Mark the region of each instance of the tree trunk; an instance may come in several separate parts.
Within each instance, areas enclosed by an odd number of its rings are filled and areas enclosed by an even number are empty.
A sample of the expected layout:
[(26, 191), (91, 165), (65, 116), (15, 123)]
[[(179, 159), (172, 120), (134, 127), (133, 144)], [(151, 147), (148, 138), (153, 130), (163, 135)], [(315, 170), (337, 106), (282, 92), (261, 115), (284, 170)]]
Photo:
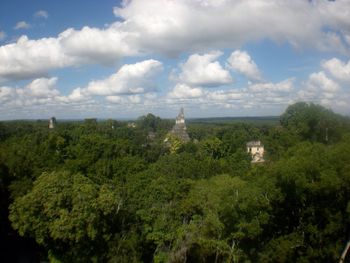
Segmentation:
[(348, 251), (350, 247), (350, 241), (349, 239), (342, 253), (341, 257), (339, 261), (339, 263), (341, 263), (345, 262), (345, 258)]

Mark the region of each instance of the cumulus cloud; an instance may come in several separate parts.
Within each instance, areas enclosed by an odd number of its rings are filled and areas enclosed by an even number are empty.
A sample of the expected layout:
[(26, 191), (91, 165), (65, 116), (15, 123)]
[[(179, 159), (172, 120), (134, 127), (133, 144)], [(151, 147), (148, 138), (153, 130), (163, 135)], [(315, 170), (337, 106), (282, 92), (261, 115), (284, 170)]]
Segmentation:
[(80, 88), (76, 88), (66, 97), (62, 98), (63, 102), (64, 101), (78, 102), (83, 101), (89, 98), (90, 98), (90, 96), (86, 90), (79, 87)]
[(321, 101), (326, 99), (328, 100), (333, 99), (340, 98), (340, 87), (338, 83), (326, 76), (326, 74), (322, 71), (310, 74), (309, 78), (304, 84), (304, 88), (298, 92), (299, 99), (304, 100), (310, 100)]
[(48, 12), (44, 10), (38, 10), (38, 11), (34, 13), (34, 17), (39, 18), (43, 18), (47, 19), (49, 16)]
[(39, 40), (30, 40), (25, 36), (20, 37), (16, 43), (5, 45), (0, 47), (0, 77), (7, 79), (22, 79), (42, 76), (46, 75), (47, 71), (51, 69), (67, 67), (77, 63), (78, 58), (67, 56), (59, 42), (59, 40), (55, 38), (43, 38)]
[(85, 27), (79, 31), (72, 29), (68, 29), (60, 34), (57, 38), (42, 38), (38, 40), (31, 40), (26, 36), (20, 37), (16, 43), (0, 46), (0, 78), (14, 80), (45, 76), (50, 70), (91, 63), (96, 63), (108, 65), (115, 63), (122, 55), (133, 54), (126, 46), (120, 43), (122, 37), (118, 32), (111, 27), (105, 30), (101, 30), (93, 28)]
[[(350, 26), (347, 11), (350, 7), (350, 3), (346, 0), (330, 1), (265, 1), (261, 0), (237, 1), (212, 1), (204, 0), (192, 1), (180, 0), (176, 1), (162, 0), (146, 1), (137, 0), (133, 1), (125, 1), (122, 7), (114, 8), (114, 14), (125, 21), (124, 28), (130, 32), (134, 32), (140, 36), (136, 39), (143, 48), (151, 50), (157, 50), (169, 54), (179, 53), (185, 50), (195, 51), (217, 48), (237, 48), (246, 42), (264, 39), (270, 39), (277, 42), (287, 42), (298, 48), (306, 46), (324, 49), (330, 42), (335, 43), (334, 32), (345, 32)], [(328, 29), (326, 33), (323, 28)]]
[[(322, 71), (310, 75), (299, 92), (295, 91), (293, 78), (276, 83), (263, 82), (261, 71), (248, 53), (240, 49), (243, 45), (254, 41), (265, 40), (281, 43), (287, 43), (298, 49), (309, 48), (350, 54), (350, 22), (348, 14), (350, 2), (346, 0), (328, 1), (313, 1), (297, 0), (293, 1), (265, 0), (198, 0), (194, 1), (180, 0), (156, 0), (150, 1), (134, 0), (124, 2), (113, 11), (118, 18), (116, 22), (101, 28), (87, 26), (80, 29), (68, 28), (57, 36), (37, 39), (29, 39), (25, 36), (20, 37), (16, 42), (0, 46), (0, 80), (8, 80), (13, 86), (14, 80), (39, 78), (23, 87), (18, 88), (6, 86), (1, 87), (0, 97), (5, 101), (11, 101), (20, 105), (29, 102), (23, 94), (36, 103), (76, 103), (88, 100), (96, 96), (105, 96), (105, 103), (122, 104), (142, 104), (148, 93), (155, 90), (156, 85), (152, 79), (162, 66), (159, 61), (149, 60), (130, 65), (124, 65), (114, 74), (104, 79), (90, 81), (87, 85), (75, 89), (67, 96), (60, 95), (52, 82), (57, 83), (46, 76), (53, 70), (90, 64), (115, 65), (122, 57), (138, 56), (157, 57), (164, 55), (172, 57), (192, 53), (175, 74), (177, 83), (163, 98), (149, 99), (149, 103), (157, 104), (169, 99), (175, 102), (182, 100), (192, 100), (203, 105), (238, 105), (242, 107), (255, 107), (269, 103), (282, 104), (291, 99), (310, 98), (334, 100), (340, 96), (342, 90), (339, 84), (349, 81), (349, 63), (335, 58), (324, 62)], [(253, 82), (242, 88), (229, 86), (233, 81), (228, 67), (244, 75)], [(218, 49), (235, 50), (228, 59), (226, 69), (221, 65), (223, 60)], [(41, 13), (41, 17), (45, 18), (45, 13)]]
[(228, 67), (246, 76), (248, 79), (253, 80), (261, 80), (261, 74), (256, 64), (252, 59), (248, 53), (244, 51), (237, 50), (233, 52), (232, 52), (230, 56), (227, 60), (228, 64)]
[(85, 90), (88, 94), (105, 96), (110, 95), (136, 94), (149, 92), (154, 90), (156, 86), (153, 80), (153, 77), (162, 70), (162, 63), (156, 60), (147, 60), (133, 64), (128, 64), (124, 65), (114, 74), (105, 79), (101, 80), (92, 81), (86, 86)]
[(52, 78), (48, 79), (49, 78), (42, 78), (33, 80), (33, 81), (24, 88), (24, 90), (29, 92), (30, 96), (37, 97), (53, 97), (59, 95), (59, 92), (55, 87), (57, 80), (56, 76)]
[(218, 61), (214, 61), (223, 54), (219, 51), (215, 51), (207, 54), (200, 55), (196, 54), (191, 55), (185, 63), (181, 67), (181, 72), (179, 75), (179, 80), (184, 83), (194, 86), (207, 86), (205, 87), (217, 86), (232, 83), (232, 78), (229, 72), (222, 67)]
[(273, 83), (269, 82), (252, 84), (248, 86), (248, 90), (254, 93), (274, 92), (279, 92), (285, 93), (290, 92), (293, 90), (293, 86), (294, 78), (290, 78), (283, 81), (277, 83)]
[[(51, 78), (41, 78), (35, 79), (26, 85), (21, 87), (14, 87), (4, 86), (0, 87), (0, 111), (7, 111), (13, 109), (21, 109), (24, 111), (30, 111), (38, 106), (47, 107), (51, 106), (58, 107), (65, 107), (66, 111), (68, 109), (73, 110), (77, 105), (89, 107), (96, 104), (91, 95), (87, 93), (85, 89), (77, 88), (75, 89), (67, 96), (62, 95), (56, 85), (58, 80), (55, 76)], [(81, 107), (80, 110), (85, 111)]]
[(325, 61), (322, 63), (322, 67), (326, 70), (334, 77), (342, 81), (350, 82), (350, 60), (346, 63), (345, 61), (345, 63), (340, 60), (336, 58), (332, 58), (332, 59)]
[(0, 88), (0, 100), (4, 105), (17, 106), (25, 106), (37, 104), (42, 104), (54, 101), (53, 100), (60, 95), (60, 91), (56, 88), (57, 78), (53, 77), (54, 78), (42, 78), (36, 79), (31, 82), (25, 86), (20, 88), (10, 87), (5, 86)]
[(338, 90), (339, 90), (339, 85), (333, 80), (327, 77), (324, 72), (321, 71), (317, 73), (312, 73), (309, 77), (307, 84), (310, 88), (317, 90), (320, 90), (326, 92), (334, 92)]
[(201, 107), (206, 106), (204, 107), (226, 108), (251, 108), (256, 109), (262, 106), (271, 105), (286, 105), (290, 103), (291, 99), (296, 97), (296, 93), (294, 91), (294, 78), (290, 78), (277, 83), (271, 83), (271, 82), (251, 84), (245, 87), (239, 88), (212, 89), (204, 89), (196, 87), (192, 87), (184, 84), (178, 84), (171, 90), (167, 93), (167, 102), (173, 104), (186, 102), (193, 106)]
[(221, 102), (225, 102), (225, 104), (231, 103), (231, 102), (235, 103), (245, 98), (247, 98), (247, 94), (245, 94), (243, 90), (239, 90), (231, 89), (229, 90), (224, 90), (210, 91), (206, 94), (209, 101)]
[(141, 102), (141, 96), (139, 95), (135, 95), (121, 96), (117, 96), (113, 95), (115, 96), (107, 96), (106, 99), (109, 102), (117, 104), (137, 104)]
[(322, 36), (322, 41), (318, 42), (315, 46), (315, 48), (319, 50), (328, 52), (332, 51), (336, 51), (341, 54), (346, 55), (350, 53), (349, 50), (349, 45), (344, 40), (345, 36), (343, 36), (337, 32), (322, 32), (323, 38)]
[(3, 105), (4, 104), (11, 101), (16, 97), (16, 93), (14, 89), (10, 87), (4, 86), (2, 87), (0, 87), (0, 101)]
[(128, 64), (124, 65), (114, 74), (105, 79), (99, 80), (91, 81), (83, 88), (79, 87), (74, 89), (69, 95), (62, 95), (56, 86), (57, 82), (57, 77), (47, 78), (39, 78), (35, 79), (26, 85), (21, 87), (16, 87), (4, 86), (0, 87), (0, 110), (9, 110), (18, 107), (29, 109), (37, 105), (50, 106), (54, 105), (58, 107), (65, 105), (69, 108), (73, 109), (77, 105), (84, 105), (88, 107), (99, 104), (94, 100), (94, 96), (103, 96), (107, 102), (124, 105), (133, 104), (139, 104), (144, 98), (153, 100), (156, 87), (153, 77), (162, 70), (162, 63), (156, 60), (151, 59), (133, 64)]
[(26, 29), (30, 28), (30, 24), (26, 23), (28, 22), (23, 21), (19, 21), (19, 23), (18, 21), (14, 28), (15, 30), (22, 29)]
[(97, 63), (107, 65), (112, 65), (122, 57), (125, 56), (130, 56), (137, 55), (138, 53), (137, 49), (132, 48), (132, 44), (126, 39), (130, 33), (121, 31), (119, 23), (116, 23), (104, 29), (84, 27), (80, 30), (68, 29), (61, 33), (58, 40), (65, 54), (70, 57), (78, 57), (79, 59), (76, 64), (89, 63)]
[(191, 87), (185, 84), (177, 84), (171, 92), (169, 92), (168, 97), (172, 99), (188, 99), (201, 97), (204, 93), (202, 89), (198, 87)]
[[(331, 50), (350, 54), (348, 39), (350, 24), (347, 11), (350, 7), (350, 2), (345, 0), (329, 1), (265, 1), (261, 0), (215, 1), (202, 0), (194, 1), (180, 0), (176, 1), (164, 0), (145, 1), (141, 0), (124, 1), (121, 7), (114, 8), (114, 12), (118, 17), (118, 21), (104, 28), (85, 27), (79, 30), (73, 29), (67, 29), (56, 37), (23, 41), (26, 37), (21, 37), (22, 41), (12, 44), (1, 46), (0, 57), (0, 78), (16, 79), (43, 76), (53, 69), (71, 66), (79, 66), (88, 63), (97, 63), (107, 65), (112, 65), (122, 57), (159, 53), (172, 56), (185, 52), (207, 52), (214, 49), (229, 48), (240, 48), (243, 44), (253, 41), (268, 39), (279, 43), (286, 42), (297, 48), (316, 48), (320, 50)], [(256, 77), (253, 61), (247, 60), (251, 71), (244, 70), (251, 78)], [(15, 28), (27, 28), (28, 24), (22, 20)], [(41, 50), (40, 54), (34, 54), (36, 50)], [(28, 44), (31, 46), (27, 56)], [(21, 42), (27, 42), (26, 46)]]

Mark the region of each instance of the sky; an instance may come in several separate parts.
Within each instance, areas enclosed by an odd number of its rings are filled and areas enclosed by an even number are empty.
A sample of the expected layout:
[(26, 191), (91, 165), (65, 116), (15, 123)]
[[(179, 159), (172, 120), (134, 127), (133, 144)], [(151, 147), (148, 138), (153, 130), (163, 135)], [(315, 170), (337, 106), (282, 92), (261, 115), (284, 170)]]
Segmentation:
[(54, 116), (58, 119), (97, 118), (130, 119), (151, 113), (164, 118), (174, 118), (181, 107), (185, 108), (185, 117), (263, 116), (280, 115), (290, 104), (300, 101), (318, 103), (340, 114), (350, 115), (350, 0), (292, 0), (131, 0), (124, 1), (40, 0), (1, 0), (0, 5), (0, 120), (21, 119), (42, 119)]

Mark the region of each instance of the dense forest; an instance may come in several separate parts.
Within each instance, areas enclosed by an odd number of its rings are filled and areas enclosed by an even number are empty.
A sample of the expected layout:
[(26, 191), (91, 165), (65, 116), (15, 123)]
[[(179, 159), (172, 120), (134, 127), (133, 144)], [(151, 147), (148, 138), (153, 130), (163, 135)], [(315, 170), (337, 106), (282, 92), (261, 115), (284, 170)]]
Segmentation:
[[(0, 154), (1, 238), (6, 257), (12, 262), (19, 257), (16, 246), (27, 246), (34, 254), (32, 261), (69, 262), (338, 262), (350, 236), (350, 119), (316, 104), (299, 102), (288, 107), (278, 120), (274, 119), (270, 122), (258, 121), (224, 121), (214, 122), (197, 120), (186, 124), (191, 142), (184, 144), (177, 140), (165, 145), (164, 139), (174, 124), (174, 120), (163, 120), (151, 114), (139, 118), (133, 127), (126, 122), (112, 120), (100, 121), (88, 120), (77, 122), (59, 121), (54, 129), (48, 129), (47, 121), (0, 121)], [(265, 163), (251, 164), (251, 157), (246, 151), (246, 142), (258, 139), (265, 145)]]

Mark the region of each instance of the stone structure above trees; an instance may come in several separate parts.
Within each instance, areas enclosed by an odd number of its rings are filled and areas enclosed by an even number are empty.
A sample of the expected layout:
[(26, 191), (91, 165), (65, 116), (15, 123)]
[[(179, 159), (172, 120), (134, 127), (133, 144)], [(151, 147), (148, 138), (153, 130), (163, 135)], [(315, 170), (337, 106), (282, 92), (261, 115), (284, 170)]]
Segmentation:
[(247, 148), (247, 152), (251, 154), (252, 158), (252, 163), (264, 162), (265, 161), (263, 157), (264, 157), (264, 145), (259, 141), (251, 141), (246, 144)]
[(51, 117), (49, 121), (49, 126), (48, 124), (49, 129), (54, 129), (56, 125), (56, 118), (55, 117)]
[(185, 109), (181, 108), (180, 112), (177, 117), (175, 123), (175, 124), (170, 133), (171, 134), (180, 140), (181, 142), (186, 143), (190, 141), (190, 138), (186, 130), (187, 130), (185, 122), (184, 110)]

